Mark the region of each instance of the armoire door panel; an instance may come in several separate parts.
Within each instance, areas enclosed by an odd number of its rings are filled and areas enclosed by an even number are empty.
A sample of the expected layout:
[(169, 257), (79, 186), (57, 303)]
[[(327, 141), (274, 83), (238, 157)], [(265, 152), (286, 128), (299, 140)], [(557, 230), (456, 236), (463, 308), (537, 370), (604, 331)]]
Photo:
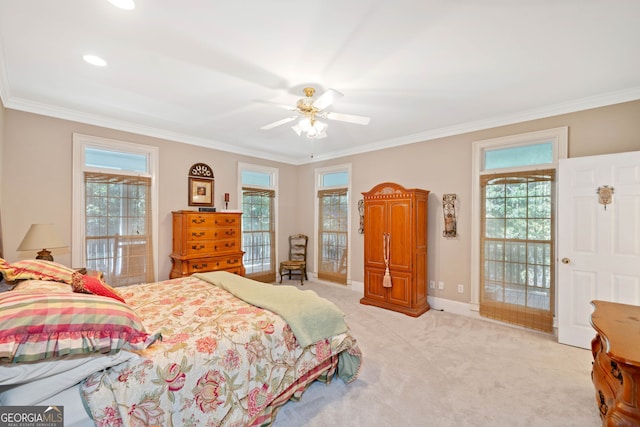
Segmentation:
[(389, 267), (393, 269), (410, 270), (412, 258), (412, 235), (411, 231), (412, 227), (411, 208), (411, 199), (402, 199), (388, 202), (388, 209), (389, 217), (387, 227), (389, 235), (390, 258)]
[(386, 292), (383, 286), (384, 270), (382, 269), (367, 269), (365, 277), (366, 288), (367, 286), (366, 292), (369, 298), (380, 301), (386, 301)]
[(365, 252), (369, 254), (365, 261), (367, 265), (373, 268), (385, 268), (384, 251), (384, 235), (386, 231), (387, 216), (386, 211), (386, 202), (382, 201), (374, 201), (366, 205), (364, 214), (367, 219), (365, 222), (365, 245), (366, 245)]
[(388, 300), (389, 302), (400, 306), (411, 307), (411, 274), (397, 272), (393, 272), (391, 275), (391, 279), (392, 285), (389, 289), (389, 296)]

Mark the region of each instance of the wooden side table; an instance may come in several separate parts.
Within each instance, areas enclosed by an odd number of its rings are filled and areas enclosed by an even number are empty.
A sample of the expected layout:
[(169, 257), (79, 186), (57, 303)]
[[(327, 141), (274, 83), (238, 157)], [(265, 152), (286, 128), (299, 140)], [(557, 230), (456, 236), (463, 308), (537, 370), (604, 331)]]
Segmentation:
[(640, 426), (640, 306), (630, 305), (596, 300), (591, 302), (595, 309), (591, 316), (591, 324), (598, 333), (592, 341), (592, 352), (594, 359), (592, 371), (592, 379), (596, 392), (596, 400), (603, 426)]

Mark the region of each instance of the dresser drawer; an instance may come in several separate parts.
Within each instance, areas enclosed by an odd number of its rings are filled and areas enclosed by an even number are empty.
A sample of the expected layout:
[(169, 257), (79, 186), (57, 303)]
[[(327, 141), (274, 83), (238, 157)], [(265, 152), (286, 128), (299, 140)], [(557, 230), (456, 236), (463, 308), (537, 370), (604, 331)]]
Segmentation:
[(240, 220), (240, 216), (236, 214), (229, 214), (219, 213), (214, 219), (214, 225), (218, 227), (231, 227), (236, 229), (240, 229), (241, 225)]
[(196, 259), (188, 260), (188, 273), (191, 274), (201, 272), (236, 269), (240, 270), (242, 267), (242, 255), (234, 256), (211, 258)]
[(228, 239), (226, 240), (211, 240), (207, 241), (201, 240), (196, 240), (187, 242), (186, 254), (189, 256), (200, 254), (214, 254), (212, 255), (222, 254), (241, 251), (240, 245), (237, 239)]
[(236, 214), (227, 214), (221, 213), (214, 215), (209, 215), (201, 213), (197, 213), (192, 213), (186, 214), (186, 225), (188, 229), (202, 228), (223, 227), (240, 228), (239, 216)]

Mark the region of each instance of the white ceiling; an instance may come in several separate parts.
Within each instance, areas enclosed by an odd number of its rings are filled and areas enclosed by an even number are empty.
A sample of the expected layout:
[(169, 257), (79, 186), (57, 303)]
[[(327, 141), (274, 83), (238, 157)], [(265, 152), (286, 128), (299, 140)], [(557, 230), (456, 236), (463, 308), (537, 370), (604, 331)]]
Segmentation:
[[(133, 11), (119, 10), (105, 0), (0, 0), (0, 95), (6, 107), (295, 164), (299, 164), (631, 100), (640, 99), (640, 0), (269, 0), (137, 0)], [(271, 104), (294, 104), (308, 84), (321, 93), (330, 87), (345, 94), (327, 110), (372, 117), (369, 126), (329, 121), (328, 138), (314, 141), (295, 134), (289, 123), (267, 131), (259, 128), (291, 114)], [(109, 63), (104, 69), (89, 65), (81, 59), (86, 52), (99, 55)]]

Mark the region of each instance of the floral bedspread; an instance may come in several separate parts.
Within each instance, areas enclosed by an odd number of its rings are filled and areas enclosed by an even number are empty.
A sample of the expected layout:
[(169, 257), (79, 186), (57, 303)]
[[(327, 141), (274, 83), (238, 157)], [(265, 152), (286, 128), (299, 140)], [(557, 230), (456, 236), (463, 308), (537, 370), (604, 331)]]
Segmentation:
[(161, 331), (163, 339), (137, 354), (141, 357), (89, 376), (82, 386), (83, 395), (97, 426), (245, 426), (264, 421), (262, 415), (295, 382), (340, 353), (338, 371), (343, 359), (359, 367), (362, 354), (349, 331), (320, 341), (304, 349), (300, 347), (286, 322), (274, 313), (248, 304), (214, 285), (193, 277), (119, 288), (121, 294), (129, 305), (135, 309), (149, 332)]

